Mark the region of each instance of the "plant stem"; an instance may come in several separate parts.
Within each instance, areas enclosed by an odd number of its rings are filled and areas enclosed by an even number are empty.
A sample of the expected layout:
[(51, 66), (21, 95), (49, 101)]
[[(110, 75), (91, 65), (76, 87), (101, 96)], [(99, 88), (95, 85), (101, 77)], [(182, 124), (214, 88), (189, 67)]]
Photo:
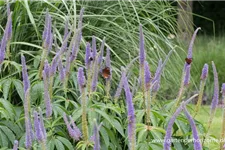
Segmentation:
[(150, 126), (151, 122), (150, 118), (151, 108), (151, 99), (152, 101), (151, 92), (152, 94), (151, 90), (148, 90), (146, 91), (147, 95), (147, 101), (146, 108), (147, 106), (146, 119), (146, 124)]
[(87, 118), (87, 113), (86, 115), (87, 111), (86, 96), (86, 89), (84, 88), (82, 88), (81, 98), (82, 112), (82, 128), (84, 140), (85, 141), (87, 142), (88, 140), (88, 133)]
[(47, 50), (43, 49), (42, 54), (41, 60), (38, 73), (39, 77), (40, 80), (42, 77), (42, 72), (44, 65), (45, 60), (47, 56)]
[[(225, 144), (224, 139), (225, 141), (225, 106), (223, 105), (223, 116), (222, 127), (221, 138), (220, 145), (220, 149), (223, 150), (224, 149), (223, 146)], [(223, 95), (223, 103), (224, 105), (225, 103), (225, 95)]]
[(195, 118), (200, 108), (201, 107), (203, 94), (206, 81), (207, 80), (201, 80), (200, 86), (200, 90), (198, 98), (197, 104), (195, 108), (195, 112), (194, 116)]

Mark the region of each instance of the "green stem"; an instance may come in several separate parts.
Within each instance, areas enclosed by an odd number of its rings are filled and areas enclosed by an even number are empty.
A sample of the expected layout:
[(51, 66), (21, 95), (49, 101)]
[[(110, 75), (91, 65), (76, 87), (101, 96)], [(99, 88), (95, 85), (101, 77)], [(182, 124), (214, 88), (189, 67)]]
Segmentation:
[(82, 88), (81, 98), (82, 112), (82, 128), (84, 140), (85, 141), (87, 142), (88, 140), (88, 133), (87, 118), (87, 111), (86, 96), (86, 89), (84, 88)]
[(197, 103), (195, 108), (195, 112), (194, 116), (195, 118), (200, 108), (201, 107), (203, 94), (206, 81), (207, 80), (201, 80), (200, 86), (200, 90)]
[[(224, 139), (225, 141), (225, 106), (223, 106), (223, 116), (222, 127), (221, 138), (220, 149), (223, 150), (223, 145), (225, 144)], [(225, 105), (225, 95), (223, 95), (223, 102)]]
[(141, 82), (141, 86), (143, 94), (143, 97), (144, 107), (146, 110), (146, 93), (145, 80), (144, 67), (144, 63), (142, 66), (141, 64), (140, 70)]
[(52, 99), (53, 89), (53, 84), (54, 76), (52, 75), (49, 80), (49, 89), (50, 101)]
[(151, 122), (150, 118), (151, 108), (151, 103), (152, 97), (151, 96), (151, 92), (150, 91), (152, 90), (148, 90), (146, 91), (147, 95), (147, 103), (146, 107), (147, 107), (146, 117), (146, 121), (147, 125), (149, 125), (150, 127)]
[(215, 109), (211, 111), (210, 116), (208, 123), (207, 129), (205, 135), (204, 134), (202, 145), (204, 145), (205, 138), (207, 137), (209, 131), (214, 117), (216, 110), (217, 109)]
[(40, 143), (41, 147), (42, 150), (47, 150), (46, 143), (44, 141)]
[(7, 41), (6, 54), (6, 56), (9, 60), (11, 55), (10, 52), (10, 41), (11, 40)]

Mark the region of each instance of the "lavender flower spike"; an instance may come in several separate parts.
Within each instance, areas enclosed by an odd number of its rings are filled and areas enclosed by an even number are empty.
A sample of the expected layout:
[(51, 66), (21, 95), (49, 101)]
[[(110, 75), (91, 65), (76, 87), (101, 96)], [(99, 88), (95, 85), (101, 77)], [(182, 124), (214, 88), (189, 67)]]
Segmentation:
[(126, 97), (127, 112), (128, 116), (128, 132), (129, 148), (131, 150), (135, 150), (136, 142), (136, 134), (135, 136), (136, 130), (135, 132), (136, 128), (136, 125), (135, 112), (132, 100), (132, 96), (129, 86), (127, 79), (128, 78), (124, 75), (123, 74), (124, 88), (124, 89)]
[(64, 80), (66, 75), (65, 68), (63, 66), (62, 61), (59, 57), (58, 67), (60, 79), (63, 83)]
[(13, 150), (18, 150), (18, 141), (16, 139), (14, 142)]
[(184, 79), (183, 83), (184, 81), (184, 86), (188, 86), (190, 81), (190, 71), (191, 65), (187, 65), (185, 69), (185, 74)]
[(123, 82), (124, 84), (123, 77), (124, 75), (125, 77), (126, 73), (125, 69), (122, 65), (121, 70), (121, 78), (118, 86), (116, 92), (114, 96), (115, 100), (116, 102), (121, 94), (123, 87)]
[(187, 58), (190, 59), (192, 59), (192, 53), (194, 41), (196, 37), (198, 30), (202, 29), (199, 27), (198, 27), (195, 31), (192, 37), (191, 41), (189, 45)]
[(190, 114), (185, 106), (184, 107), (184, 112), (191, 126), (193, 138), (194, 140), (194, 149), (197, 150), (202, 150), (202, 146), (200, 141), (198, 133), (194, 120)]
[(77, 141), (78, 140), (80, 139), (80, 133), (76, 134), (78, 133), (76, 132), (75, 131), (71, 126), (65, 113), (64, 112), (63, 117), (64, 121), (67, 127), (67, 129), (69, 133), (70, 137)]
[(208, 64), (204, 64), (204, 66), (202, 70), (201, 79), (201, 80), (205, 80), (207, 78), (208, 74)]
[(46, 116), (47, 118), (51, 117), (52, 113), (52, 107), (50, 97), (49, 92), (48, 88), (49, 90), (49, 80), (46, 74), (47, 74), (47, 73), (44, 69), (42, 73), (44, 85), (44, 97), (46, 109)]
[(216, 67), (213, 61), (212, 62), (213, 71), (214, 77), (214, 93), (211, 105), (211, 112), (213, 112), (215, 110), (218, 103), (219, 95), (219, 89), (218, 80), (218, 76), (217, 72)]
[(54, 57), (52, 62), (50, 72), (50, 76), (52, 76), (56, 73), (58, 62), (59, 54), (57, 53)]
[(39, 109), (40, 123), (40, 127), (44, 137), (44, 139), (47, 139), (47, 135), (46, 130), (44, 126), (44, 124), (42, 112), (40, 108)]
[(139, 34), (140, 38), (140, 55), (139, 53), (140, 57), (139, 60), (140, 58), (140, 65), (143, 66), (146, 58), (144, 57), (146, 57), (145, 54), (144, 41), (144, 37), (142, 27), (142, 25), (140, 25), (140, 32), (139, 30), (140, 34), (139, 32), (140, 36)]
[(107, 51), (106, 55), (105, 60), (106, 67), (110, 68), (110, 77), (107, 79), (111, 79), (112, 75), (111, 64), (110, 54), (110, 50), (107, 46)]
[(151, 78), (151, 74), (148, 62), (146, 60), (145, 63), (145, 82), (146, 88), (147, 90), (150, 86)]
[(82, 135), (80, 130), (76, 125), (73, 120), (71, 116), (69, 116), (70, 122), (75, 133), (76, 133), (77, 139), (80, 139)]
[(28, 76), (26, 62), (25, 57), (22, 55), (21, 55), (22, 69), (23, 82), (24, 88), (24, 93), (26, 93), (26, 92), (30, 87), (30, 82)]
[(89, 58), (90, 58), (91, 54), (90, 48), (90, 44), (88, 42), (86, 45), (85, 61), (86, 70), (87, 68), (89, 71), (91, 63), (91, 62)]
[(93, 150), (100, 150), (100, 137), (99, 132), (101, 125), (102, 124), (98, 125), (96, 119), (94, 119), (94, 130), (93, 128), (94, 136), (93, 134), (94, 142), (94, 146)]
[(7, 36), (7, 40), (9, 41), (11, 39), (12, 35), (12, 14), (10, 10), (10, 6), (8, 2), (7, 5), (7, 14), (8, 18), (5, 31)]
[(39, 143), (42, 143), (40, 142), (44, 141), (44, 136), (42, 132), (42, 130), (40, 124), (40, 120), (37, 112), (35, 110), (34, 113), (34, 127), (36, 135), (36, 138)]
[(167, 127), (166, 132), (164, 139), (164, 145), (163, 150), (171, 150), (171, 141), (172, 131), (173, 125), (176, 119), (183, 109), (184, 105), (185, 106), (193, 99), (197, 96), (199, 95), (197, 94), (194, 95), (187, 100), (182, 102), (180, 105), (180, 107), (178, 107), (172, 116), (169, 122)]
[(86, 81), (84, 74), (84, 71), (82, 67), (79, 67), (78, 70), (77, 79), (78, 77), (78, 82), (80, 90), (81, 92), (84, 87), (85, 87)]
[(160, 83), (162, 70), (162, 59), (160, 59), (158, 63), (157, 70), (156, 68), (155, 76), (152, 81), (152, 87), (153, 85), (152, 90), (153, 92), (157, 92), (158, 91), (160, 87)]

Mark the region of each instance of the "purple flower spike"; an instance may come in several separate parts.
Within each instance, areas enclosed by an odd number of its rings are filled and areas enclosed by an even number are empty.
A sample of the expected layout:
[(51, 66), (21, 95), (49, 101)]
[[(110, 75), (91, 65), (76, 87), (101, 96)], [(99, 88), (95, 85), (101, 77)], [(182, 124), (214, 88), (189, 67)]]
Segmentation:
[(40, 127), (44, 137), (44, 139), (47, 139), (47, 135), (46, 130), (44, 126), (44, 124), (42, 112), (43, 111), (39, 110), (40, 120)]
[(217, 72), (216, 67), (213, 61), (212, 62), (213, 71), (214, 77), (214, 93), (211, 105), (211, 112), (213, 112), (215, 110), (218, 103), (219, 95), (219, 87), (218, 80), (218, 76)]
[(86, 81), (84, 74), (84, 71), (82, 67), (79, 67), (78, 70), (77, 79), (78, 77), (78, 82), (80, 90), (80, 91), (85, 87)]
[(124, 89), (126, 97), (127, 112), (128, 116), (128, 133), (129, 147), (130, 149), (134, 149), (136, 145), (136, 138), (135, 134), (136, 130), (135, 132), (136, 125), (135, 112), (132, 100), (132, 96), (129, 86), (127, 79), (127, 78), (124, 74), (123, 78), (124, 84)]
[(126, 72), (124, 67), (121, 67), (121, 72), (122, 72), (120, 81), (115, 94), (114, 97), (116, 99), (118, 99), (121, 94), (123, 87), (124, 81), (123, 80), (124, 78), (122, 77), (126, 75)]
[(25, 138), (25, 146), (28, 150), (29, 149), (32, 147), (32, 132), (31, 123), (28, 117), (30, 116), (27, 117), (26, 113), (25, 116), (26, 114), (25, 118), (26, 116), (25, 121), (25, 131), (26, 129)]
[(53, 59), (51, 66), (50, 72), (50, 76), (52, 76), (56, 73), (58, 62), (59, 55), (57, 54), (56, 54)]
[(64, 81), (66, 75), (65, 70), (62, 63), (62, 61), (59, 57), (58, 68), (61, 82), (62, 81)]
[(190, 81), (190, 71), (191, 65), (187, 65), (186, 68), (185, 73), (184, 80), (183, 83), (184, 81), (184, 86), (188, 86)]
[(94, 130), (93, 128), (94, 135), (93, 136), (94, 146), (93, 150), (100, 150), (100, 137), (99, 132), (101, 125), (102, 124), (98, 125), (96, 119), (94, 119)]
[(171, 141), (172, 131), (173, 125), (176, 119), (182, 110), (184, 108), (180, 107), (175, 111), (175, 112), (171, 118), (169, 122), (166, 130), (166, 134), (164, 140), (164, 150), (170, 150), (171, 148), (170, 149), (171, 145)]
[(92, 55), (94, 60), (95, 60), (97, 52), (96, 45), (96, 40), (95, 36), (92, 36)]
[(146, 58), (144, 57), (146, 57), (145, 54), (144, 41), (144, 37), (142, 27), (142, 25), (140, 25), (140, 32), (139, 30), (140, 34), (139, 32), (140, 36), (139, 34), (140, 39), (139, 43), (140, 41), (140, 55), (139, 53), (140, 57), (139, 60), (140, 58), (140, 65), (143, 66)]
[(22, 69), (23, 82), (24, 88), (24, 95), (30, 87), (30, 82), (28, 76), (26, 62), (25, 57), (22, 55), (21, 55)]
[(50, 77), (50, 66), (47, 60), (45, 60), (44, 69), (47, 79), (48, 78)]
[(204, 64), (204, 66), (202, 70), (201, 79), (201, 80), (205, 80), (207, 78), (208, 74), (208, 64)]
[(161, 75), (162, 69), (162, 59), (160, 59), (158, 63), (157, 70), (156, 68), (155, 76), (152, 81), (153, 86), (152, 89), (153, 92), (157, 92), (159, 90), (160, 86)]
[(187, 58), (190, 59), (192, 59), (192, 54), (193, 46), (198, 30), (202, 29), (199, 27), (195, 30), (195, 31), (192, 37), (191, 41), (189, 45)]
[(225, 96), (225, 83), (223, 83), (222, 86), (221, 91), (223, 96)]
[(150, 86), (151, 78), (151, 74), (148, 62), (146, 60), (145, 62), (145, 83), (147, 90)]
[(45, 20), (45, 25), (42, 37), (44, 42), (44, 48), (48, 50), (48, 52), (51, 50), (53, 41), (52, 26), (52, 20), (50, 15), (49, 14), (48, 10), (47, 9)]
[(10, 40), (12, 36), (12, 14), (10, 10), (10, 6), (8, 2), (7, 4), (7, 14), (8, 18), (5, 31), (7, 33), (5, 33), (7, 36), (7, 40)]
[(38, 114), (35, 110), (34, 113), (34, 127), (36, 135), (36, 138), (38, 142), (42, 142), (44, 140), (44, 136), (41, 129), (40, 122), (38, 115)]
[(80, 130), (76, 125), (73, 120), (71, 116), (69, 116), (70, 121), (73, 129), (76, 134), (76, 138), (79, 139), (80, 139), (82, 135)]
[(13, 150), (18, 150), (18, 141), (16, 139), (14, 142)]
[(194, 120), (190, 114), (185, 106), (184, 107), (184, 112), (191, 126), (193, 138), (194, 140), (194, 149), (197, 150), (202, 150), (202, 146), (200, 141), (198, 133)]
[(46, 74), (47, 72), (44, 70), (43, 69), (42, 76), (43, 74), (44, 89), (44, 97), (46, 109), (46, 116), (47, 118), (51, 117), (52, 113), (52, 109), (50, 97), (48, 89), (49, 89), (49, 80)]
[(91, 54), (90, 47), (90, 43), (87, 43), (86, 46), (85, 60), (85, 63), (86, 69), (90, 69), (91, 62), (89, 58), (90, 58)]
[(77, 134), (77, 133), (71, 126), (65, 113), (64, 112), (63, 117), (64, 121), (67, 127), (67, 129), (69, 133), (70, 137), (77, 141), (78, 140), (80, 139), (80, 133)]

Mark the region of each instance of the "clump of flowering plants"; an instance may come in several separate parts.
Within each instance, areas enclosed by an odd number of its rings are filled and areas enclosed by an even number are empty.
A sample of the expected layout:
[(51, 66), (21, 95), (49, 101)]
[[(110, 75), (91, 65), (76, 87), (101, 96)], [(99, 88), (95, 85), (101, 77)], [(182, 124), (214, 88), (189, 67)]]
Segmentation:
[[(59, 28), (55, 16), (63, 17), (50, 9), (44, 9), (39, 17), (42, 18), (43, 27), (37, 30), (39, 45), (35, 45), (36, 51), (30, 53), (22, 49), (19, 54), (20, 60), (14, 63), (17, 73), (4, 76), (0, 83), (2, 92), (0, 102), (0, 147), (4, 149), (11, 148), (15, 150), (20, 149), (64, 150), (83, 149), (105, 150), (109, 149), (128, 149), (132, 150), (141, 149), (193, 149), (200, 150), (205, 148), (204, 140), (209, 137), (208, 131), (213, 121), (219, 98), (219, 83), (216, 64), (212, 63), (214, 78), (214, 92), (212, 100), (210, 117), (206, 128), (195, 119), (201, 109), (201, 105), (208, 74), (209, 66), (205, 64), (200, 75), (199, 69), (200, 83), (199, 93), (190, 97), (183, 98), (191, 83), (191, 66), (194, 61), (192, 52), (194, 40), (199, 29), (197, 28), (190, 43), (187, 57), (184, 66), (180, 90), (174, 100), (163, 102), (164, 106), (159, 104), (158, 99), (165, 75), (166, 65), (175, 50), (171, 50), (164, 56), (156, 61), (157, 65), (153, 64), (148, 55), (152, 53), (146, 45), (147, 38), (145, 38), (146, 24), (140, 25), (136, 36), (139, 40), (139, 56), (135, 56), (129, 64), (118, 65), (114, 60), (117, 56), (114, 45), (110, 45), (107, 37), (98, 37), (89, 32), (87, 37), (85, 30), (90, 25), (86, 22), (87, 16), (86, 12), (88, 8), (77, 10), (74, 2), (74, 17), (69, 11), (67, 17), (63, 18), (63, 28)], [(13, 36), (18, 36), (12, 29), (17, 25), (16, 20), (21, 18), (13, 18), (14, 10), (10, 11), (10, 7), (17, 8), (19, 2), (6, 5), (7, 22), (1, 37), (0, 52), (0, 63), (3, 64), (13, 60), (11, 54), (16, 46), (11, 49), (11, 45), (24, 44), (30, 46), (34, 46), (23, 41), (11, 43)], [(194, 110), (189, 109), (189, 103), (198, 95), (198, 100)], [(224, 139), (225, 121), (224, 112), (221, 127), (221, 139)], [(191, 139), (195, 139), (190, 142), (174, 142), (173, 139)], [(223, 83), (221, 92), (224, 100), (225, 87)], [(29, 13), (32, 25), (36, 21), (32, 19), (32, 14)], [(28, 2), (24, 0), (24, 6), (29, 7)], [(135, 74), (131, 71), (135, 69), (139, 72)], [(220, 143), (221, 149), (225, 143)], [(118, 83), (115, 78), (120, 77)], [(137, 86), (133, 79), (137, 80)]]

